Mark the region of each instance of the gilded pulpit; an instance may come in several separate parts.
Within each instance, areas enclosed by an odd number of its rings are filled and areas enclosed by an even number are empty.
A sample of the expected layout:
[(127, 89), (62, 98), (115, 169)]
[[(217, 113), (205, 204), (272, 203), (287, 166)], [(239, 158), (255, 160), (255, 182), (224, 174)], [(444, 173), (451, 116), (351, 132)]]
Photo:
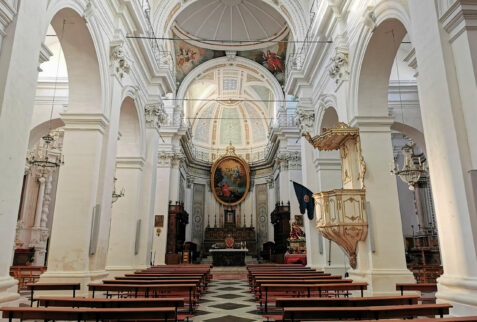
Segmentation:
[(359, 241), (363, 241), (367, 238), (368, 227), (366, 211), (366, 203), (364, 179), (366, 171), (366, 166), (361, 151), (359, 129), (350, 127), (344, 123), (338, 123), (335, 127), (323, 130), (322, 134), (312, 138), (307, 132), (305, 136), (314, 147), (320, 150), (340, 150), (340, 155), (342, 166), (342, 177), (343, 189), (337, 189), (313, 194), (317, 215), (316, 221), (318, 231), (326, 238), (335, 242), (348, 254), (351, 266), (355, 269), (357, 264), (356, 251)]

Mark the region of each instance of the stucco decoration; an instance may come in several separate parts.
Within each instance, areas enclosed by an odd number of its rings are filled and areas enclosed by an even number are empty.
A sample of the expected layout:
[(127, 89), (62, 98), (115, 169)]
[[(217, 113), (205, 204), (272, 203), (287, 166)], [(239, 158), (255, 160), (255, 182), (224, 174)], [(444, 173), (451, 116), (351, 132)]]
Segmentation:
[(145, 106), (145, 118), (146, 126), (151, 128), (155, 128), (159, 129), (166, 121), (167, 117), (167, 115), (162, 104), (157, 103), (155, 104), (149, 104)]

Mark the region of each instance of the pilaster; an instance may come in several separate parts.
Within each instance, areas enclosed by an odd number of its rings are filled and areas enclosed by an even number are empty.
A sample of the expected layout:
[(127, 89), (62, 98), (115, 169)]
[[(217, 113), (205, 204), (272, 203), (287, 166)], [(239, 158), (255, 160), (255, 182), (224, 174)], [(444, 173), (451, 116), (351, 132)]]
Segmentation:
[(2, 170), (0, 178), (2, 185), (0, 189), (0, 246), (0, 303), (13, 301), (19, 298), (16, 286), (18, 282), (10, 276), (9, 271), (13, 258), (13, 250), (15, 231), (20, 201), (24, 170), (25, 158), (30, 130), (32, 111), (38, 73), (38, 61), (40, 53), (41, 41), (44, 37), (43, 31), (44, 17), (47, 1), (19, 2), (9, 0), (0, 4), (0, 72), (1, 76), (0, 87), (0, 151), (0, 163)]
[(413, 275), (407, 268), (404, 251), (404, 245), (399, 204), (395, 178), (389, 174), (389, 166), (393, 161), (390, 125), (394, 122), (392, 117), (375, 117), (357, 116), (351, 122), (350, 126), (359, 128), (362, 155), (366, 164), (365, 178), (368, 219), (369, 232), (365, 241), (358, 242), (357, 267), (349, 271), (351, 279), (358, 281), (364, 281), (368, 283), (368, 293), (377, 296), (396, 293), (395, 288), (396, 283), (415, 282)]

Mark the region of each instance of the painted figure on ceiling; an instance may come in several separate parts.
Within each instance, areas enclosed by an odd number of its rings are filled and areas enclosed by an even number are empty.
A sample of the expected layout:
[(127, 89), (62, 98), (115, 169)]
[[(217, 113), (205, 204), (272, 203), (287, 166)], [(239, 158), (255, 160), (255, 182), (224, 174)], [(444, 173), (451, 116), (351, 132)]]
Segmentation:
[(280, 60), (281, 58), (280, 56), (275, 53), (270, 51), (271, 50), (267, 50), (267, 53), (263, 55), (263, 57), (268, 63), (269, 67), (271, 71), (283, 71), (283, 68)]

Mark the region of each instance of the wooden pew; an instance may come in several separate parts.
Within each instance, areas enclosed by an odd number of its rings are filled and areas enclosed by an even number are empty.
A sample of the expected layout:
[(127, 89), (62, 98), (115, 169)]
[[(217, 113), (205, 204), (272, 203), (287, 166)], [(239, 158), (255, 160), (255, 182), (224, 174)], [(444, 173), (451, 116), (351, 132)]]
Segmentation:
[(412, 318), (420, 316), (434, 316), (438, 315), (442, 318), (444, 315), (449, 314), (449, 310), (452, 306), (448, 304), (421, 304), (419, 305), (403, 305), (381, 306), (357, 307), (314, 307), (284, 308), (282, 321), (311, 321), (319, 319), (355, 319), (359, 320), (366, 319), (372, 319), (376, 320), (394, 318)]
[[(435, 283), (397, 283), (396, 286), (396, 290), (400, 291), (402, 296), (404, 293), (404, 291), (418, 291), (427, 293), (436, 292), (437, 292), (437, 284)], [(435, 303), (436, 300), (435, 297), (422, 297), (419, 299), (423, 302), (428, 302)]]
[(285, 286), (291, 284), (298, 285), (321, 284), (328, 284), (347, 283), (351, 283), (354, 281), (350, 279), (323, 279), (301, 280), (290, 280), (285, 279), (281, 280), (256, 280), (253, 289), (252, 289), (255, 294), (259, 294), (261, 291), (261, 286), (264, 284), (281, 284)]
[(170, 307), (150, 308), (70, 308), (16, 307), (2, 307), (1, 309), (3, 318), (8, 318), (10, 322), (14, 319), (29, 320), (55, 320), (76, 321), (93, 320), (91, 321), (108, 320), (129, 320), (152, 319), (156, 320), (172, 321), (176, 320), (176, 316), (174, 308)]
[(418, 304), (419, 295), (409, 295), (407, 296), (394, 296), (372, 297), (361, 297), (339, 298), (322, 298), (318, 297), (306, 298), (294, 298), (280, 297), (276, 298), (276, 306), (281, 308), (290, 307), (351, 307), (372, 306), (395, 305), (409, 305)]
[[(361, 297), (339, 298), (322, 298), (318, 297), (304, 298), (298, 298), (280, 297), (276, 298), (276, 307), (280, 309), (291, 307), (361, 307), (378, 306), (401, 305), (413, 305), (418, 304), (419, 295), (410, 295), (408, 296), (395, 296), (373, 297)], [(266, 319), (272, 318), (275, 320), (282, 320), (282, 315), (275, 315), (264, 315)]]
[(30, 283), (26, 284), (31, 293), (31, 299), (30, 304), (31, 308), (33, 306), (34, 298), (34, 292), (35, 290), (39, 291), (43, 291), (47, 290), (48, 291), (71, 290), (72, 292), (72, 296), (75, 297), (76, 295), (76, 291), (80, 289), (80, 283)]
[(146, 285), (136, 284), (113, 284), (91, 283), (87, 286), (92, 293), (94, 299), (96, 291), (117, 292), (126, 292), (133, 293), (134, 298), (137, 298), (140, 291), (146, 299), (151, 295), (159, 293), (161, 297), (166, 295), (175, 297), (179, 294), (188, 294), (189, 312), (193, 312), (193, 303), (197, 296), (195, 284), (150, 284)]
[(411, 291), (432, 292), (437, 292), (437, 284), (435, 283), (397, 283), (396, 286), (396, 290), (400, 291), (402, 296), (404, 293), (404, 291)]
[(96, 308), (131, 308), (154, 307), (173, 307), (175, 311), (177, 319), (180, 320), (186, 319), (189, 315), (178, 314), (178, 309), (183, 308), (185, 304), (184, 299), (179, 297), (173, 298), (123, 298), (115, 299), (93, 298), (75, 298), (53, 297), (43, 297), (38, 299), (40, 306), (49, 307), (74, 307), (81, 308), (79, 307)]
[(307, 297), (311, 297), (313, 291), (315, 293), (318, 293), (320, 298), (324, 292), (333, 291), (348, 291), (359, 290), (361, 293), (361, 297), (365, 296), (363, 291), (367, 289), (367, 283), (338, 283), (334, 284), (309, 284), (305, 285), (301, 284), (261, 284), (261, 291), (259, 299), (260, 304), (263, 300), (265, 308), (265, 314), (268, 310), (269, 292), (273, 292), (274, 295), (288, 296)]

